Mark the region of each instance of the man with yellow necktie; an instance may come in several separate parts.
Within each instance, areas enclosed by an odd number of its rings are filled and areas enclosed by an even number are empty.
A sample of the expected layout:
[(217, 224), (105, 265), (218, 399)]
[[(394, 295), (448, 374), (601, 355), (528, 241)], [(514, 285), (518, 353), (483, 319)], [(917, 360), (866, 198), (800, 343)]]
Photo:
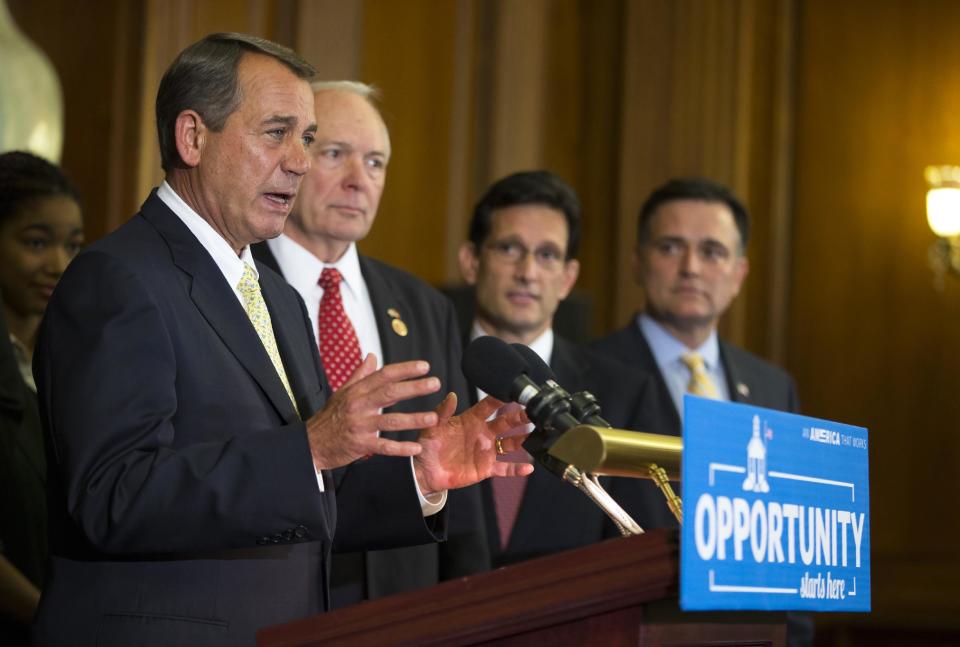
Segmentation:
[[(749, 269), (745, 252), (749, 231), (749, 218), (745, 207), (727, 188), (704, 178), (673, 179), (653, 191), (640, 209), (633, 268), (635, 280), (643, 287), (646, 297), (645, 309), (623, 329), (594, 343), (596, 349), (655, 376), (661, 420), (657, 428), (645, 430), (664, 434), (681, 435), (684, 393), (716, 399), (736, 401), (791, 412), (799, 410), (795, 382), (786, 372), (754, 355), (721, 340), (717, 333), (717, 323), (737, 295)], [(811, 644), (813, 628), (809, 618), (792, 615), (788, 617), (788, 644), (794, 646)]]
[(682, 402), (685, 392), (720, 400), (731, 400), (787, 411), (797, 411), (798, 403), (794, 380), (781, 369), (718, 338), (717, 322), (738, 294), (749, 267), (745, 253), (749, 230), (749, 216), (740, 201), (726, 188), (705, 178), (673, 179), (655, 190), (641, 207), (638, 224), (638, 240), (634, 256), (634, 277), (647, 296), (644, 310), (624, 328), (594, 343), (597, 349), (656, 376), (663, 419), (655, 432), (679, 435), (682, 427)]
[[(496, 439), (526, 419), (517, 413), (487, 420), (503, 403), (489, 399), (455, 417), (456, 396), (444, 396), (437, 406), (397, 412), (383, 410), (396, 403), (448, 388), (418, 356), (378, 368), (374, 354), (338, 368), (337, 390), (328, 382), (304, 302), (280, 276), (253, 258), (250, 245), (280, 235), (313, 159), (312, 147), (319, 134), (310, 81), (315, 69), (286, 47), (245, 34), (212, 34), (186, 48), (168, 68), (157, 91), (156, 111), (164, 180), (130, 220), (80, 253), (64, 274), (47, 307), (33, 358), (40, 410), (50, 460), (47, 475), (51, 560), (32, 634), (33, 645), (202, 645), (206, 647), (254, 647), (258, 630), (330, 609), (331, 551), (389, 548), (443, 539), (448, 528), (447, 491), (474, 484), (486, 477), (530, 474), (533, 466), (497, 461)], [(515, 451), (521, 439), (504, 438), (499, 443)], [(413, 431), (412, 438), (395, 440), (398, 431)]]

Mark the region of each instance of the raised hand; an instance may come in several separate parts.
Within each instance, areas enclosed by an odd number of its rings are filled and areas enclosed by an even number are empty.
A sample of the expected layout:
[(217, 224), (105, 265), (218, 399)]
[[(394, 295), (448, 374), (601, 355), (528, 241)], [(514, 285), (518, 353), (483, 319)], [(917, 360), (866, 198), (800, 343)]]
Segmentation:
[[(529, 422), (523, 411), (519, 410), (487, 419), (504, 404), (489, 395), (459, 416), (453, 416), (457, 403), (456, 394), (450, 393), (438, 407), (436, 425), (424, 429), (417, 440), (423, 451), (415, 455), (414, 464), (418, 484), (423, 492), (430, 493), (467, 486), (492, 476), (526, 476), (533, 472), (532, 464), (497, 461), (496, 439), (511, 429)], [(504, 454), (521, 448), (525, 436), (514, 436), (501, 439), (501, 448)]]
[(430, 367), (426, 361), (413, 361), (388, 365), (376, 371), (376, 357), (369, 353), (350, 378), (328, 401), (325, 407), (307, 421), (307, 433), (315, 469), (335, 469), (367, 455), (414, 456), (422, 452), (421, 443), (397, 441), (380, 436), (377, 432), (427, 428), (438, 424), (438, 413), (433, 411), (413, 413), (381, 413), (382, 409), (404, 400), (433, 393), (440, 389), (440, 381), (434, 377), (425, 377)]

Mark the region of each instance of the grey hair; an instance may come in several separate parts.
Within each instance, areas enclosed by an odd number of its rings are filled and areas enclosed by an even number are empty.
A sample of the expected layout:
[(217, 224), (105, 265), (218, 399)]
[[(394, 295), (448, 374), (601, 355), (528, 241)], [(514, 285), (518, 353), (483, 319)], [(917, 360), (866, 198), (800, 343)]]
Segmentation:
[(238, 80), (238, 66), (243, 54), (254, 53), (269, 56), (279, 61), (301, 79), (310, 80), (315, 76), (315, 68), (291, 49), (259, 37), (235, 33), (218, 33), (209, 35), (184, 49), (166, 71), (160, 83), (156, 100), (156, 117), (162, 168), (168, 173), (181, 162), (176, 146), (176, 119), (186, 109), (194, 109), (213, 132), (222, 131), (228, 117), (240, 106), (242, 98)]
[(367, 100), (374, 105), (381, 100), (381, 93), (380, 89), (373, 85), (351, 80), (345, 80), (325, 81), (319, 80), (311, 83), (311, 88), (314, 94), (325, 91), (340, 91), (355, 94)]
[[(374, 109), (380, 117), (384, 127), (389, 152), (392, 148), (389, 131), (378, 104), (381, 99), (381, 90), (374, 85), (352, 80), (345, 80), (323, 81), (319, 80), (311, 82), (311, 88), (314, 94), (329, 91), (343, 92), (356, 95), (366, 100)], [(322, 117), (318, 115), (318, 120)]]

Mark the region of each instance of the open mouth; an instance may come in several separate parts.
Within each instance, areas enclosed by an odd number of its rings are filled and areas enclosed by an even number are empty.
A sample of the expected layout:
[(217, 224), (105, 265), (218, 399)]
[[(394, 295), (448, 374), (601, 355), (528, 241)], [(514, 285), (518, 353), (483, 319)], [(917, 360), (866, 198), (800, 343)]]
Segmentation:
[(295, 197), (295, 193), (271, 192), (265, 194), (265, 197), (270, 201), (284, 207), (288, 207), (292, 202)]

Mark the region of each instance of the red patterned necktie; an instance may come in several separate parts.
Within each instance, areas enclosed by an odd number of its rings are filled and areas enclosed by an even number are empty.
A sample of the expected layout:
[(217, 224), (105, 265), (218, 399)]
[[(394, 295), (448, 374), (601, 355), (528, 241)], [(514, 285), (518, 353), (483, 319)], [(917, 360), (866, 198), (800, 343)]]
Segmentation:
[(359, 342), (355, 331), (344, 310), (340, 291), (341, 275), (335, 268), (324, 268), (318, 282), (323, 290), (319, 308), (318, 326), (320, 355), (326, 375), (332, 389), (336, 391), (344, 384), (361, 362), (361, 354)]
[[(491, 481), (501, 548), (506, 550), (521, 505), (528, 477), (492, 477)], [(528, 426), (524, 425), (509, 430), (502, 437), (524, 434), (528, 432)], [(523, 408), (517, 403), (508, 403), (499, 410), (500, 415)], [(521, 460), (525, 457), (525, 452), (519, 451), (507, 454), (498, 458)]]

